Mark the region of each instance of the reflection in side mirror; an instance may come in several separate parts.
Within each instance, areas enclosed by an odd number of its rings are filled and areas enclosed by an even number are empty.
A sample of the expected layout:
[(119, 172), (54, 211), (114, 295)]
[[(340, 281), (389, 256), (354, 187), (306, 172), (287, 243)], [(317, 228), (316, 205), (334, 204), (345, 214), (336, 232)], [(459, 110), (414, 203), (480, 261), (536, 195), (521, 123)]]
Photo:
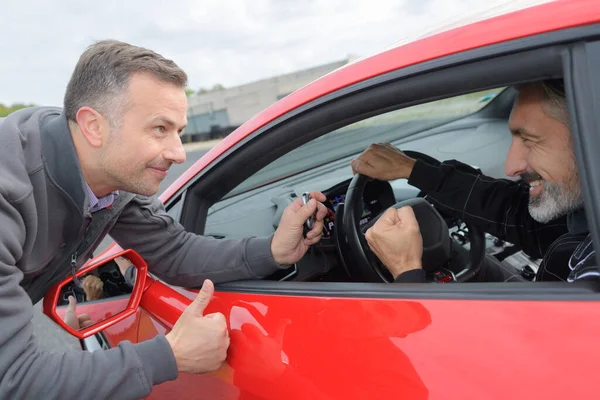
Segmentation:
[(135, 281), (136, 270), (130, 260), (121, 256), (99, 265), (94, 269), (79, 277), (77, 281), (71, 281), (61, 288), (60, 294), (56, 306), (56, 312), (71, 328), (79, 330), (107, 319), (125, 310), (130, 299)]
[(76, 280), (71, 276), (50, 289), (44, 299), (44, 312), (52, 319), (72, 334), (82, 339), (98, 332), (120, 321), (134, 313), (138, 306), (144, 289), (147, 267), (143, 259), (134, 250), (127, 250), (121, 253), (86, 267), (77, 273)]

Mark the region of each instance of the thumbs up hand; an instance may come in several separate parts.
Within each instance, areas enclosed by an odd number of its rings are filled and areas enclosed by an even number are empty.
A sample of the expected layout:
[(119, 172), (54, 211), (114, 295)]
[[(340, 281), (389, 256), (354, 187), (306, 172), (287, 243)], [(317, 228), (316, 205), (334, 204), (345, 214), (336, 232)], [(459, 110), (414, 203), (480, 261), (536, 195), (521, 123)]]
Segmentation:
[(90, 314), (84, 314), (76, 315), (76, 301), (73, 296), (69, 296), (68, 301), (68, 305), (65, 313), (64, 320), (72, 329), (78, 330), (89, 327), (94, 324), (89, 315)]
[(203, 316), (204, 311), (211, 300), (214, 292), (214, 285), (210, 280), (206, 280), (197, 296), (193, 301), (184, 311), (170, 332), (166, 336), (175, 356), (179, 372), (198, 373), (210, 372), (219, 368), (225, 360), (230, 341), (225, 317), (220, 313), (215, 313)]

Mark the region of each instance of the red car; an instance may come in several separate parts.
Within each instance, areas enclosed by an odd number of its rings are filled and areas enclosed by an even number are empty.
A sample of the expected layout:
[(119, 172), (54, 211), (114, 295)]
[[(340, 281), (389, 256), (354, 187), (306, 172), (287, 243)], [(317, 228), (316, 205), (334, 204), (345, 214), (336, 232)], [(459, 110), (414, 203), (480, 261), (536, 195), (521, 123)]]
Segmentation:
[[(515, 97), (514, 84), (539, 79), (564, 77), (569, 102), (576, 153), (593, 238), (600, 239), (600, 76), (600, 2), (593, 0), (555, 1), (436, 34), (348, 65), (289, 95), (247, 122), (206, 154), (161, 196), (170, 215), (191, 232), (222, 238), (270, 235), (276, 228), (282, 209), (305, 191), (316, 190), (326, 193), (330, 210), (323, 240), (293, 267), (265, 279), (219, 284), (207, 312), (221, 312), (227, 317), (232, 340), (227, 364), (214, 373), (199, 375), (181, 374), (178, 379), (155, 387), (150, 398), (263, 399), (552, 399), (598, 398), (597, 366), (600, 361), (600, 286), (597, 282), (531, 282), (530, 275), (540, 263), (517, 251), (500, 262), (520, 278), (508, 282), (470, 282), (466, 278), (450, 284), (389, 284), (385, 275), (372, 273), (372, 267), (356, 261), (365, 250), (347, 240), (365, 223), (391, 204), (424, 195), (404, 180), (383, 183), (374, 181), (362, 185), (364, 204), (360, 210), (348, 202), (348, 187), (353, 177), (349, 162), (372, 143), (384, 141), (440, 159), (457, 159), (481, 169), (487, 175), (504, 178), (503, 165), (511, 139), (506, 123)], [(148, 274), (139, 306), (129, 317), (84, 340), (85, 348), (111, 347), (123, 340), (138, 342), (168, 331), (198, 290), (171, 287)], [(483, 262), (498, 262), (495, 251), (504, 244), (487, 234), (482, 252), (473, 245), (461, 221), (447, 222), (457, 251), (466, 256), (464, 264), (453, 266), (455, 276), (467, 276), (476, 255)], [(104, 255), (121, 251), (114, 245)]]

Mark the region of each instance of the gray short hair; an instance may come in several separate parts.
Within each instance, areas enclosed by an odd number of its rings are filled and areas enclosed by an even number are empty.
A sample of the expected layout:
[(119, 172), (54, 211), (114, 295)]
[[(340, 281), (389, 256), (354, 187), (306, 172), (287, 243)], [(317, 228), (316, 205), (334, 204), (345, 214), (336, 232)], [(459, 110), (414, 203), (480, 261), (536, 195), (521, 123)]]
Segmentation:
[(566, 98), (563, 80), (561, 79), (550, 79), (521, 85), (517, 87), (518, 90), (529, 89), (540, 91), (548, 106), (543, 108), (547, 115), (560, 121), (568, 127), (569, 125), (569, 113)]
[(150, 50), (114, 40), (103, 40), (95, 43), (88, 47), (80, 57), (68, 84), (64, 99), (64, 111), (68, 120), (75, 121), (78, 110), (83, 107), (91, 107), (105, 116), (110, 122), (112, 127), (118, 125), (125, 107), (123, 100), (123, 95), (127, 89), (131, 75), (138, 73), (148, 74), (160, 80), (183, 88), (187, 87), (187, 74), (172, 61)]

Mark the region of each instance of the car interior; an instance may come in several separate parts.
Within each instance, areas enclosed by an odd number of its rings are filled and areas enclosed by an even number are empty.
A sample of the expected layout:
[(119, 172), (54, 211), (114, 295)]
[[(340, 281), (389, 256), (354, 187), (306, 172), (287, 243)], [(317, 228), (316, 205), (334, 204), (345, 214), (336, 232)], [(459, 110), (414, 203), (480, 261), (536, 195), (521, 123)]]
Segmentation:
[[(388, 142), (412, 156), (433, 162), (457, 160), (472, 167), (474, 172), (505, 179), (504, 162), (512, 138), (507, 124), (516, 94), (515, 86), (520, 83), (563, 76), (563, 47), (555, 46), (479, 59), (468, 54), (429, 62), (389, 73), (316, 100), (263, 127), (226, 152), (167, 203), (167, 211), (181, 222), (187, 230), (220, 239), (233, 239), (251, 236), (269, 236), (275, 231), (284, 208), (307, 191), (322, 191), (327, 197), (328, 212), (321, 242), (315, 246), (296, 264), (267, 277), (264, 281), (319, 282), (390, 282), (394, 279), (369, 250), (363, 233), (387, 207), (412, 204), (424, 237), (424, 266), (429, 282), (532, 282), (542, 260), (529, 258), (519, 247), (436, 211), (427, 200), (427, 195), (403, 179), (385, 183), (353, 175), (349, 162), (373, 143)], [(476, 51), (493, 53), (494, 48)]]
[[(407, 154), (420, 158), (429, 156), (436, 160), (456, 159), (469, 164), (489, 176), (505, 178), (503, 170), (504, 158), (512, 139), (506, 124), (515, 94), (514, 88), (497, 88), (490, 90), (453, 97), (382, 114), (336, 130), (311, 141), (289, 152), (247, 179), (209, 210), (204, 234), (218, 238), (241, 238), (247, 236), (267, 236), (273, 233), (284, 209), (304, 192), (316, 190), (323, 192), (328, 200), (324, 203), (328, 209), (322, 239), (301, 262), (266, 278), (273, 280), (361, 281), (365, 280), (390, 282), (392, 278), (384, 267), (372, 268), (382, 276), (370, 276), (358, 266), (358, 257), (344, 238), (343, 228), (351, 229), (341, 221), (344, 208), (348, 211), (350, 203), (346, 197), (352, 180), (351, 160), (372, 143), (378, 141), (388, 142), (401, 149), (410, 149)], [(358, 227), (364, 232), (381, 212), (407, 200), (427, 196), (402, 179), (390, 182), (367, 180), (363, 185)], [(451, 243), (451, 255), (445, 260), (434, 260), (435, 267), (429, 269), (429, 280), (437, 281), (457, 280), (469, 260), (469, 251), (473, 243), (469, 229), (461, 220), (444, 218), (446, 236), (434, 239)], [(485, 234), (485, 262), (503, 271), (502, 278), (508, 280), (533, 279), (540, 261), (530, 259), (515, 246)], [(422, 229), (423, 235), (436, 236), (438, 224), (433, 223), (428, 228)], [(433, 253), (425, 249), (424, 259)], [(425, 243), (435, 241), (424, 237)], [(424, 260), (424, 267), (431, 265)], [(425, 217), (418, 214), (419, 221)]]

